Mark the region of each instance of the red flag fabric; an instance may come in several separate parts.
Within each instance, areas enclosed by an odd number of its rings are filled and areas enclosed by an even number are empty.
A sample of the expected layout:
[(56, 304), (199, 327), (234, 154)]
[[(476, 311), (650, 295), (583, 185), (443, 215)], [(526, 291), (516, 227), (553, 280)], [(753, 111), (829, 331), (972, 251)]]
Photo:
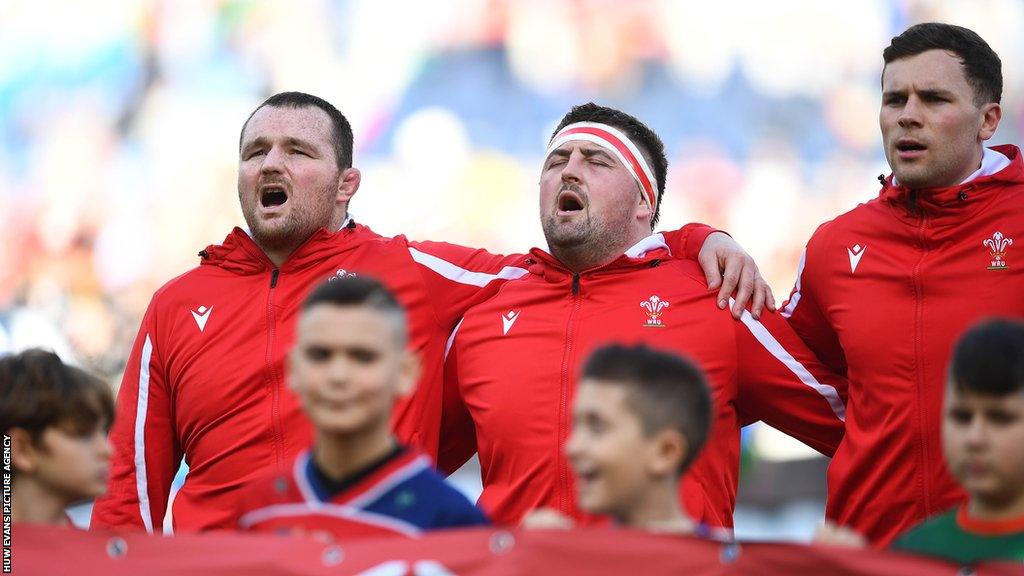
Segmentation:
[[(320, 575), (400, 576), (577, 574), (714, 575), (794, 574), (887, 575), (924, 574), (958, 576), (961, 567), (942, 561), (887, 552), (833, 547), (767, 543), (726, 544), (689, 537), (650, 534), (628, 530), (601, 528), (566, 531), (514, 531), (492, 528), (434, 532), (419, 538), (366, 538), (334, 542), (316, 535), (280, 537), (272, 535), (222, 532), (168, 537), (109, 531), (86, 532), (45, 526), (15, 525), (13, 533), (10, 559), (14, 574), (127, 575), (217, 575), (221, 576)], [(975, 567), (975, 576), (1024, 575), (1024, 565), (990, 563)]]

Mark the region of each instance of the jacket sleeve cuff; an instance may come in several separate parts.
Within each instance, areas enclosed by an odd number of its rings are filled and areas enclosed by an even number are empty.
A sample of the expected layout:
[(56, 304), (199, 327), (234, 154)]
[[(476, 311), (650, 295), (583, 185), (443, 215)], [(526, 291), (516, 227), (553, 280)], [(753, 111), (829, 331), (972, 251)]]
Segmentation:
[(686, 259), (697, 260), (700, 251), (708, 236), (713, 233), (721, 231), (701, 223), (689, 223), (679, 230), (678, 235), (678, 244), (670, 244), (671, 249)]

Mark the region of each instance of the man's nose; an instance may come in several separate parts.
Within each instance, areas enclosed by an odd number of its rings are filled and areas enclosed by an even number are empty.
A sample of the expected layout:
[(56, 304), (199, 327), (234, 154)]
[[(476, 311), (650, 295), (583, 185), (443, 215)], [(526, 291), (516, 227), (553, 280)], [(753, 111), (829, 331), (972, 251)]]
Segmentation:
[(261, 165), (261, 172), (266, 173), (277, 173), (283, 171), (285, 154), (279, 147), (274, 146), (266, 154)]
[(909, 97), (900, 111), (898, 119), (898, 123), (900, 127), (905, 128), (920, 126), (920, 105), (919, 100), (915, 97)]
[(578, 150), (574, 150), (563, 167), (561, 174), (561, 178), (563, 182), (579, 182), (582, 168), (582, 164), (584, 159), (582, 154)]

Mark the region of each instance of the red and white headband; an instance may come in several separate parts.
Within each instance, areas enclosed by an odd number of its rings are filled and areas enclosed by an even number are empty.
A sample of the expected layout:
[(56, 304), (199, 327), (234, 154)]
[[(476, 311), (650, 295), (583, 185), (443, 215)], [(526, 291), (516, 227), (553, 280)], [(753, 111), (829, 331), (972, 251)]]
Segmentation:
[(578, 122), (566, 126), (554, 136), (546, 152), (545, 158), (566, 142), (574, 140), (582, 140), (594, 143), (611, 152), (630, 173), (640, 186), (643, 196), (653, 213), (657, 202), (658, 191), (654, 174), (638, 147), (622, 132), (607, 124), (588, 122)]

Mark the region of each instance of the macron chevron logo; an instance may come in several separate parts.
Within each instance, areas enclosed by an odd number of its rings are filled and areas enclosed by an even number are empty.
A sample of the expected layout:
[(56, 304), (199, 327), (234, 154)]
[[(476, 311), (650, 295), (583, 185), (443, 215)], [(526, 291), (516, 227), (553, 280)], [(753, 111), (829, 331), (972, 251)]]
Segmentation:
[(857, 267), (861, 258), (866, 251), (866, 246), (861, 246), (857, 244), (851, 248), (847, 248), (851, 267), (851, 273), (855, 273)]
[(503, 329), (503, 335), (507, 335), (508, 332), (516, 321), (520, 314), (520, 311), (510, 311), (502, 315)]
[(201, 332), (203, 332), (212, 311), (213, 306), (206, 308), (205, 306), (201, 306), (197, 309), (190, 312), (195, 320)]

